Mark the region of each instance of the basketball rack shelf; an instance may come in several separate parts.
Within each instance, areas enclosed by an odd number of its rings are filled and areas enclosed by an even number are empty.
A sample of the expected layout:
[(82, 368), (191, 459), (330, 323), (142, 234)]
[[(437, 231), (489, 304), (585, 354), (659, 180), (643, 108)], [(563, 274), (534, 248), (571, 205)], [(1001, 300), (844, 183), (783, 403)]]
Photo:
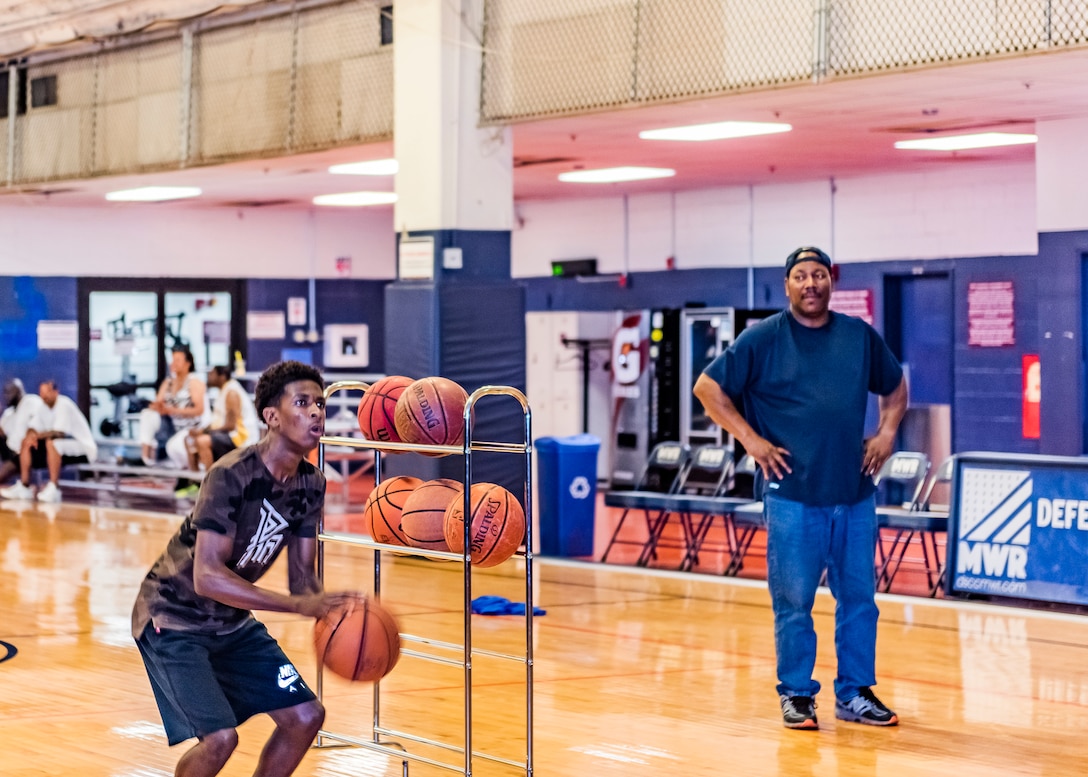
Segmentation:
[[(419, 646), (423, 649), (401, 649), (401, 656), (460, 667), (464, 674), (464, 732), (462, 744), (443, 741), (415, 733), (391, 729), (380, 722), (380, 681), (373, 684), (373, 717), (370, 738), (324, 730), (318, 732), (317, 747), (329, 746), (324, 740), (371, 749), (393, 756), (402, 762), (403, 774), (408, 775), (408, 762), (413, 761), (471, 776), (474, 758), (504, 764), (522, 771), (528, 777), (533, 776), (533, 576), (531, 411), (524, 393), (509, 386), (482, 386), (469, 396), (464, 409), (464, 443), (459, 446), (420, 445), (381, 442), (351, 437), (324, 436), (318, 450), (318, 467), (325, 469), (325, 445), (374, 450), (375, 486), (381, 481), (381, 452), (410, 452), (463, 455), (464, 464), (464, 552), (457, 553), (379, 543), (363, 535), (325, 531), (323, 517), (318, 536), (318, 576), (324, 581), (324, 543), (342, 543), (372, 549), (374, 553), (374, 596), (380, 599), (382, 554), (387, 553), (462, 562), (464, 575), (463, 644), (457, 644), (401, 633), (401, 642)], [(525, 557), (525, 646), (523, 654), (509, 654), (472, 647), (472, 612), (471, 513), (472, 455), (478, 452), (498, 452), (523, 456), (525, 464), (523, 504), (526, 522), (525, 550), (517, 553)], [(473, 748), (472, 693), (473, 689), (472, 658), (482, 656), (524, 664), (525, 674), (526, 751), (524, 763)], [(522, 443), (477, 441), (473, 438), (474, 406), (486, 396), (505, 396), (519, 402), (524, 421), (524, 438)], [(463, 762), (455, 764), (409, 751), (401, 742), (415, 743), (462, 755)], [(338, 381), (329, 385), (324, 392), (326, 400), (339, 391), (366, 391), (370, 384), (358, 381)], [(321, 699), (323, 688), (323, 667), (319, 661), (317, 667), (317, 694)]]

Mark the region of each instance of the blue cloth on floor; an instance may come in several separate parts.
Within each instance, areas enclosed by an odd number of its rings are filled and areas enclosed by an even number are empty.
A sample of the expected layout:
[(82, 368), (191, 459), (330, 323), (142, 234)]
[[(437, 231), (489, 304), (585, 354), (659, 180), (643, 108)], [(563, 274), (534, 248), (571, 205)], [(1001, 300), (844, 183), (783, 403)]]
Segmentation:
[[(473, 614), (488, 615), (524, 615), (526, 611), (525, 602), (514, 602), (504, 597), (489, 595), (476, 597), (471, 603), (471, 610)], [(546, 615), (546, 610), (539, 607), (533, 606), (533, 616)]]

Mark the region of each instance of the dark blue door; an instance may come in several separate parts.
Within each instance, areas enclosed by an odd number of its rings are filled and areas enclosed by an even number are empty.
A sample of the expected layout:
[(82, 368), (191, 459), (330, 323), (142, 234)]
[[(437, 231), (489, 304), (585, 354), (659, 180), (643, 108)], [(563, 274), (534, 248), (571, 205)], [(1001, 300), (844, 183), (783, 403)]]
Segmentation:
[(911, 405), (950, 405), (952, 401), (953, 359), (953, 307), (951, 282), (949, 275), (927, 275), (900, 278), (900, 359), (909, 368)]

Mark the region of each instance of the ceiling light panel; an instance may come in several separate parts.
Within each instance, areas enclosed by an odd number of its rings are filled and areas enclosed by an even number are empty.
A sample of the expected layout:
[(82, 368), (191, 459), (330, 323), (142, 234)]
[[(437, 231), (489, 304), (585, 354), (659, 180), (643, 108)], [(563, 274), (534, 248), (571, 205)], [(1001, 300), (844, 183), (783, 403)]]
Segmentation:
[(394, 204), (398, 196), (392, 192), (383, 192), (363, 191), (361, 192), (354, 192), (320, 195), (313, 198), (313, 204), (321, 206), (348, 207), (360, 207)]
[(391, 176), (397, 174), (399, 166), (396, 159), (391, 158), (333, 165), (328, 168), (328, 172), (335, 174), (379, 176)]
[(197, 197), (202, 194), (202, 190), (197, 187), (149, 186), (110, 192), (105, 195), (106, 200), (121, 202), (155, 202), (189, 198)]
[(913, 140), (899, 141), (894, 144), (896, 149), (950, 151), (1018, 145), (1037, 143), (1037, 136), (1033, 134), (1023, 134), (990, 132), (983, 133), (949, 136), (932, 137)]
[(629, 166), (606, 168), (591, 170), (579, 170), (562, 173), (558, 175), (559, 181), (578, 183), (608, 183), (632, 181), (671, 177), (675, 175), (675, 169)]
[(693, 141), (709, 141), (788, 132), (792, 130), (792, 125), (784, 123), (748, 122), (738, 121), (720, 122), (641, 131), (639, 138), (650, 140)]

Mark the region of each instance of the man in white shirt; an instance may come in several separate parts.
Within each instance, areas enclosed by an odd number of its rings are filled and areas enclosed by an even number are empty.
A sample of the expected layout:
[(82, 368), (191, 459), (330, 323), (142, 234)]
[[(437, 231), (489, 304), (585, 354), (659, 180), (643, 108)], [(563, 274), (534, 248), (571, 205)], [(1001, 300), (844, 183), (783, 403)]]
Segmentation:
[(26, 395), (22, 381), (15, 377), (5, 383), (2, 394), (5, 408), (0, 417), (0, 483), (5, 482), (19, 471), (19, 454), (31, 418), (43, 401), (36, 395)]
[(30, 485), (31, 468), (48, 467), (50, 482), (37, 493), (38, 500), (45, 502), (60, 502), (61, 496), (58, 484), (61, 467), (68, 464), (84, 463), (97, 458), (97, 446), (88, 423), (76, 404), (69, 398), (60, 394), (55, 381), (47, 380), (39, 385), (39, 394), (42, 403), (30, 418), (20, 449), (21, 481), (7, 489), (0, 489), (0, 498), (28, 500), (34, 498), (34, 492)]

